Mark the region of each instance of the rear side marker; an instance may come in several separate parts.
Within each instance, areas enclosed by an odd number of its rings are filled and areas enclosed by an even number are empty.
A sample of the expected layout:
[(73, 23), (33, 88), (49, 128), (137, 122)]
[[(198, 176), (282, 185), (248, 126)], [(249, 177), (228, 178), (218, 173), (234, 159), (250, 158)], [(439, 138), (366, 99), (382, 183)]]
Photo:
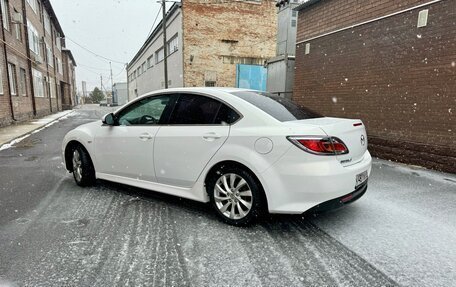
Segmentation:
[(358, 126), (362, 126), (362, 123), (354, 123), (353, 126), (357, 127)]

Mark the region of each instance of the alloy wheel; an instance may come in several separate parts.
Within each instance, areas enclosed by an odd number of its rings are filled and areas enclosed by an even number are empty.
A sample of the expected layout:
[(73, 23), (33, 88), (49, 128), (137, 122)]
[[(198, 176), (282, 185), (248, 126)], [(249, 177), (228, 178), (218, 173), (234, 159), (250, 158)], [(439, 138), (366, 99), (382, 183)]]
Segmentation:
[(244, 218), (251, 210), (253, 202), (253, 198), (252, 191), (245, 179), (238, 175), (233, 173), (222, 174), (215, 184), (214, 191), (214, 200), (217, 208), (225, 217), (236, 220)]
[(78, 150), (76, 148), (73, 153), (73, 157), (72, 164), (73, 162), (73, 167), (74, 175), (77, 182), (81, 181), (82, 177), (82, 163), (80, 154)]

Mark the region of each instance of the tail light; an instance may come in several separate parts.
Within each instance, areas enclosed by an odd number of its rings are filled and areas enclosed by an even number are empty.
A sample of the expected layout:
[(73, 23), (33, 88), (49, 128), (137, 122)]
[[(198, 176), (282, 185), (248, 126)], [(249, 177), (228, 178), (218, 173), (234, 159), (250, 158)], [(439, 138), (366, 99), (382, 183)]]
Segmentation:
[(287, 139), (299, 148), (305, 151), (313, 154), (322, 155), (334, 155), (347, 154), (349, 151), (343, 141), (336, 137), (329, 137), (307, 136), (288, 136)]

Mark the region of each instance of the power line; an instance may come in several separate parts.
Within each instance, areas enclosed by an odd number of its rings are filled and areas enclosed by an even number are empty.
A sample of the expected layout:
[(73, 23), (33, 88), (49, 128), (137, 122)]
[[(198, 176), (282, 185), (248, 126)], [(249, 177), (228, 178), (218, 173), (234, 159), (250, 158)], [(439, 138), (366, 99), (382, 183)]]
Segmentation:
[(97, 75), (99, 75), (102, 73), (94, 71), (79, 65), (79, 63), (77, 67), (80, 68), (81, 68), (86, 71), (93, 73)]
[(113, 77), (114, 78), (116, 78), (124, 72), (124, 69), (122, 69), (118, 74)]
[(74, 43), (76, 45), (92, 54), (107, 61), (109, 61), (120, 64), (124, 65), (125, 63), (126, 62), (117, 61), (103, 56), (96, 53), (81, 45), (70, 38), (66, 36), (65, 39), (67, 39)]
[(83, 64), (82, 64), (78, 61), (77, 65), (79, 66), (83, 66), (83, 67), (92, 69), (97, 70), (105, 71), (109, 71), (109, 69), (97, 68), (93, 67)]
[(160, 8), (151, 27), (151, 28), (147, 36), (147, 38), (149, 37), (153, 30), (156, 22), (158, 18), (158, 17), (160, 14), (162, 8), (160, 5)]

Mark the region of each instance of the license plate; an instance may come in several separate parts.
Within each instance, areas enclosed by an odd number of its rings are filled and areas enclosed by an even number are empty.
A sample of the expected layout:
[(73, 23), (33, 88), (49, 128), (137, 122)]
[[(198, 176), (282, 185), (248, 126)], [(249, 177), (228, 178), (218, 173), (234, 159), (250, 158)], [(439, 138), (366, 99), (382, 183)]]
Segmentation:
[(365, 182), (368, 178), (368, 173), (369, 172), (365, 171), (361, 173), (356, 175), (356, 183), (355, 187), (359, 186), (360, 185)]

